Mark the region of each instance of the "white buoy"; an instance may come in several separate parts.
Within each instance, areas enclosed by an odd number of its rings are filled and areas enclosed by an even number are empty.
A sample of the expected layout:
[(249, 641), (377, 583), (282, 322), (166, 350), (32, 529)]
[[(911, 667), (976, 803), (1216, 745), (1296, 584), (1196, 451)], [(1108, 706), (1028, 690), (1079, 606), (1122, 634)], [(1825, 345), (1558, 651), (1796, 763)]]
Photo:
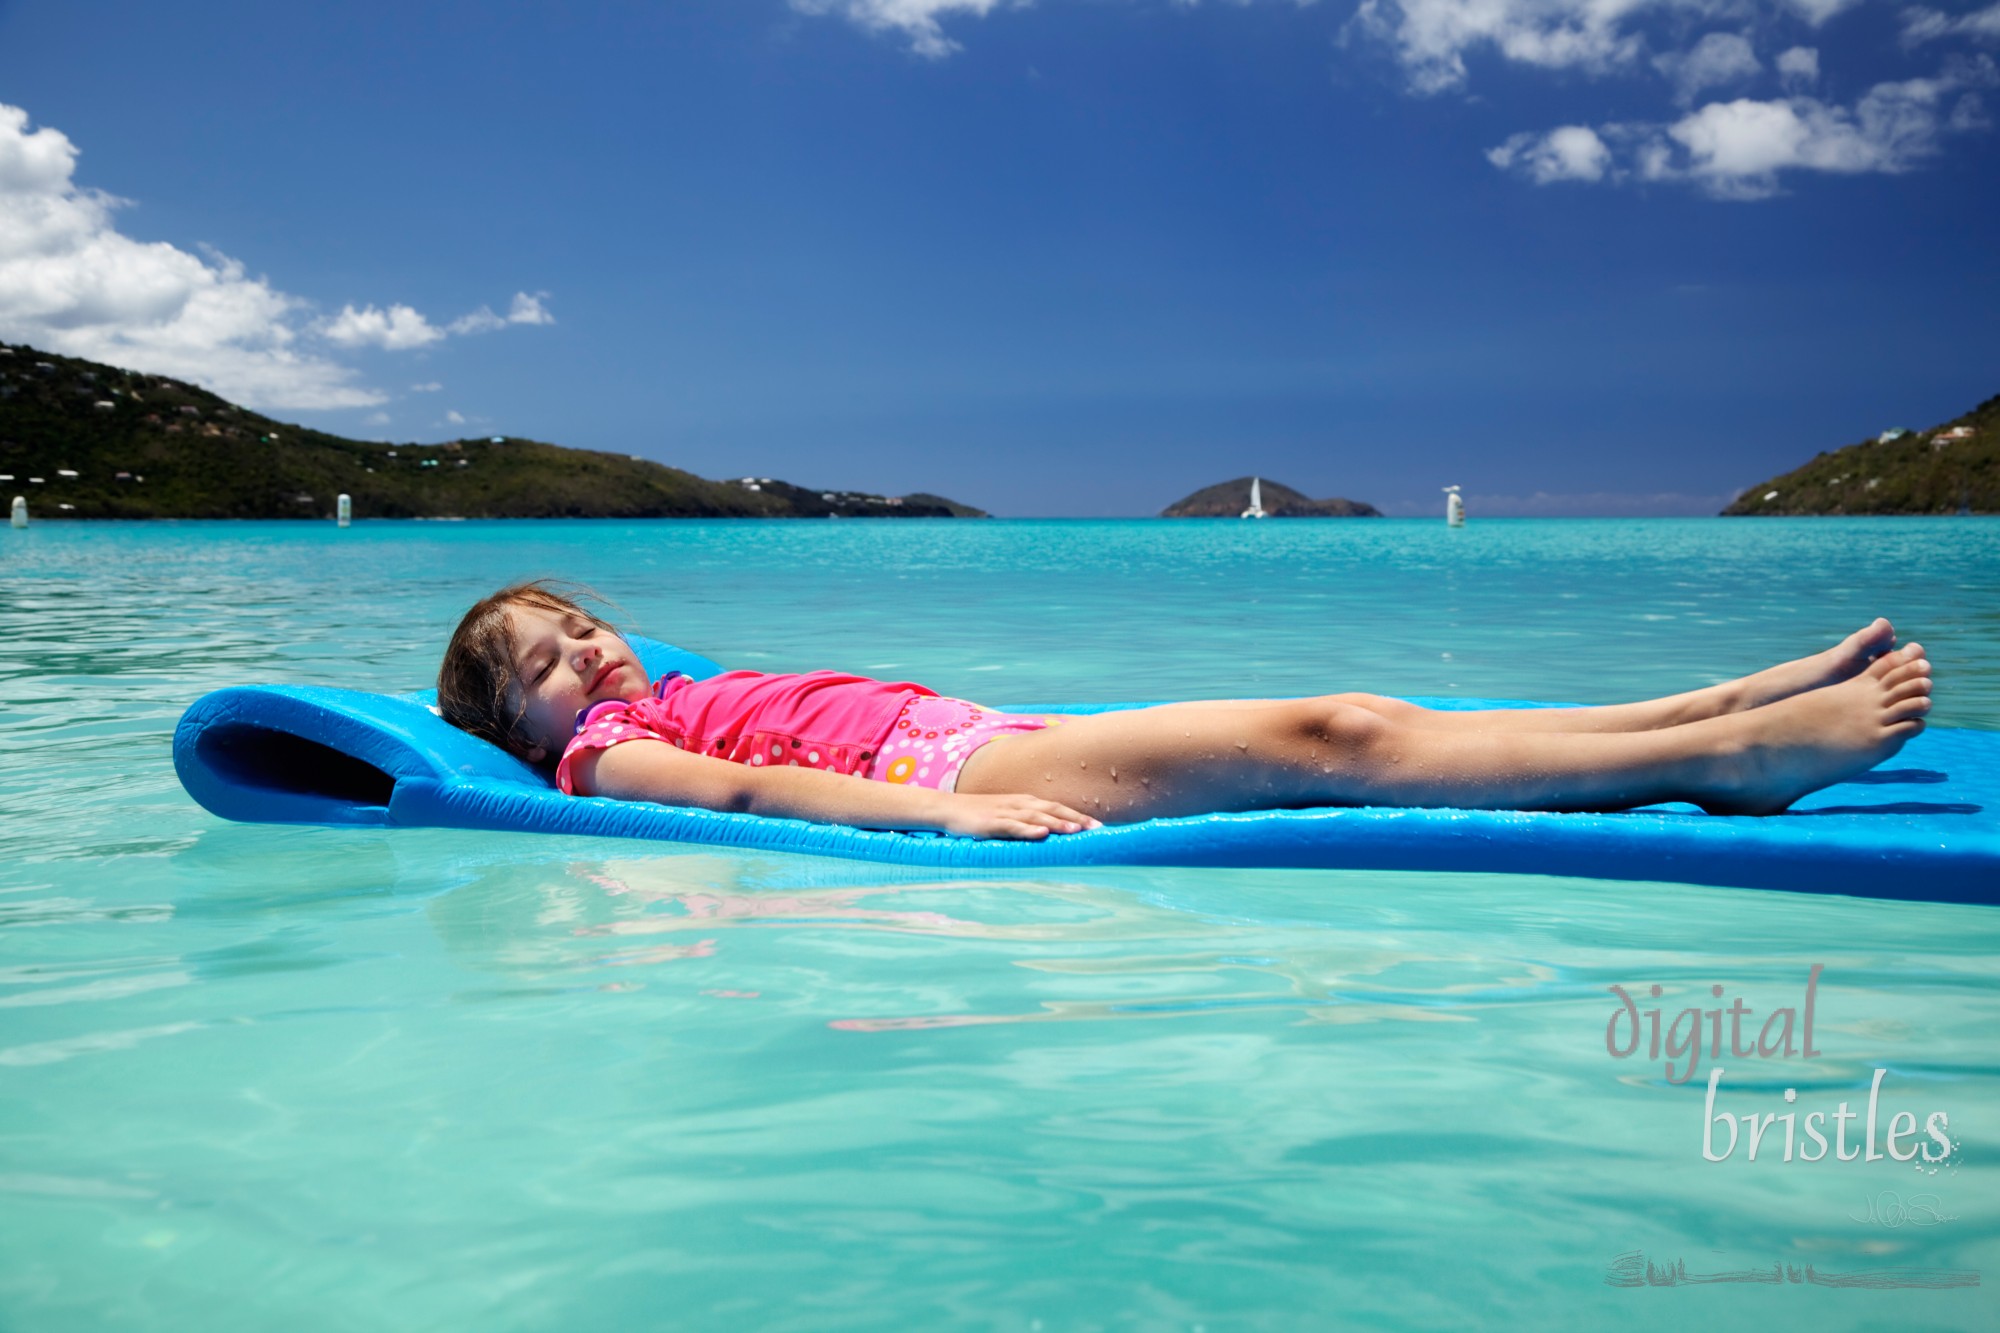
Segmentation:
[(1465, 522), (1465, 514), (1459, 486), (1453, 485), (1442, 488), (1447, 495), (1447, 522), (1450, 527), (1463, 527)]
[(337, 497), (337, 527), (345, 528), (350, 525), (352, 518), (352, 503), (350, 495), (343, 493)]
[(15, 496), (12, 502), (11, 513), (11, 526), (18, 529), (27, 527), (29, 522), (28, 505), (24, 496)]

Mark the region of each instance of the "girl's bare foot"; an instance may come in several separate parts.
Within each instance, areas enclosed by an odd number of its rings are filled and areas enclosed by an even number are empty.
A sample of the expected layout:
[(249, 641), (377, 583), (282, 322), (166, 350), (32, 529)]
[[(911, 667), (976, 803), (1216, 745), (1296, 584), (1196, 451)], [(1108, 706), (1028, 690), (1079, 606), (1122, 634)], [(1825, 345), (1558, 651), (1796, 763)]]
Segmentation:
[(1783, 663), (1745, 677), (1737, 683), (1742, 693), (1737, 709), (1755, 708), (1856, 677), (1871, 665), (1890, 656), (1895, 637), (1893, 626), (1887, 619), (1878, 618), (1833, 647), (1813, 655)]
[(1697, 799), (1702, 808), (1714, 814), (1773, 814), (1784, 810), (1803, 795), (1859, 774), (1891, 756), (1922, 729), (1930, 706), (1931, 678), (1920, 646), (1913, 644), (1894, 654), (1884, 654), (1846, 679), (1777, 700), (1767, 706), (1697, 725), (1733, 728), (1738, 734), (1711, 762), (1709, 780), (1698, 785), (1710, 794)]

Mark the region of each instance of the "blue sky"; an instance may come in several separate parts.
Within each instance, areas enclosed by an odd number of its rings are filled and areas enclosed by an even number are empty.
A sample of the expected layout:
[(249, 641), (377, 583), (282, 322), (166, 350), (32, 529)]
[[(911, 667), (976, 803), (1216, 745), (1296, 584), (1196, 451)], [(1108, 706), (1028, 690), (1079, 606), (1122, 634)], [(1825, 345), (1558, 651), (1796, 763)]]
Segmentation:
[(1710, 513), (1741, 487), (1886, 426), (1932, 424), (1999, 392), (2000, 2), (1934, 8), (1866, 0), (1208, 0), (610, 0), (606, 3), (141, 4), (118, 0), (0, 0), (0, 337), (193, 379), (277, 415), (341, 433), (404, 440), (500, 432), (648, 456), (709, 476), (772, 475), (811, 485), (943, 493), (1006, 515), (1137, 515), (1245, 471), (1402, 512), (1435, 512), (1442, 484), (1463, 484), (1475, 513)]

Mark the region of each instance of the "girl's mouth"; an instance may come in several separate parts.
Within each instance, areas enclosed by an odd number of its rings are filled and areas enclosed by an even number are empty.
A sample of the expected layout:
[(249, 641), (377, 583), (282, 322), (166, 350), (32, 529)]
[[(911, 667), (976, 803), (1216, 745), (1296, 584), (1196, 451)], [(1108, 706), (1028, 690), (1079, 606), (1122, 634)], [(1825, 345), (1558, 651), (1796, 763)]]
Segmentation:
[(613, 662), (604, 666), (593, 680), (590, 687), (591, 692), (595, 692), (603, 686), (608, 679), (623, 667), (623, 663)]

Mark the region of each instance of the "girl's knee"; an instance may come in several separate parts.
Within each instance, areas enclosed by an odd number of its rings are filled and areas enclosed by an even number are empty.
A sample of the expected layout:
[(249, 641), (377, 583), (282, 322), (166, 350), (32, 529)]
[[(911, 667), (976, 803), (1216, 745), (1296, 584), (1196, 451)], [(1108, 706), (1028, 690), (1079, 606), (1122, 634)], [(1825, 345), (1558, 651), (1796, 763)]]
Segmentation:
[[(1329, 747), (1346, 752), (1360, 751), (1378, 743), (1397, 726), (1390, 716), (1360, 700), (1376, 701), (1380, 696), (1358, 695), (1338, 695), (1301, 701), (1291, 724), (1293, 736), (1315, 748)], [(1392, 704), (1398, 701), (1383, 700)]]
[(1322, 697), (1322, 702), (1340, 703), (1365, 710), (1392, 721), (1411, 722), (1419, 715), (1427, 711), (1418, 705), (1401, 700), (1373, 694), (1350, 692)]

